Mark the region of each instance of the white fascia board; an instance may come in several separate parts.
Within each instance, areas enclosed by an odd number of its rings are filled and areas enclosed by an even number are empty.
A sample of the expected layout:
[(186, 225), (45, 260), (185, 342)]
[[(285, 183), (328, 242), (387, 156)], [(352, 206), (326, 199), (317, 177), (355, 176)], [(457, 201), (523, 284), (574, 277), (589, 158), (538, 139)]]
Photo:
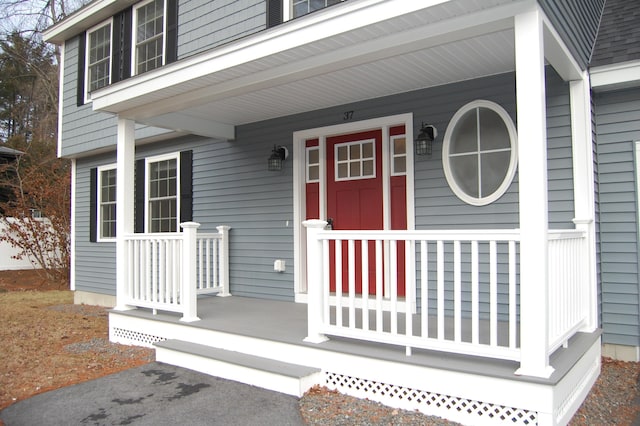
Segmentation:
[(591, 87), (596, 91), (606, 91), (640, 86), (640, 60), (636, 60), (615, 64), (591, 68), (590, 73)]
[(43, 34), (43, 38), (45, 42), (61, 45), (64, 41), (109, 18), (137, 1), (135, 0), (95, 0), (72, 14), (60, 22), (46, 29)]
[[(176, 86), (211, 74), (301, 46), (318, 40), (442, 3), (434, 1), (426, 2), (378, 1), (354, 2), (351, 8), (338, 8), (329, 16), (325, 14), (313, 20), (297, 20), (225, 47), (218, 48), (206, 54), (183, 60), (153, 72), (135, 77), (101, 89), (93, 94), (93, 109), (124, 113), (138, 119), (188, 106), (194, 100), (189, 98), (190, 94), (172, 99), (171, 106), (157, 105), (158, 110), (136, 111), (137, 105), (126, 104), (130, 99), (152, 93), (161, 88)], [(367, 62), (373, 60), (385, 51), (400, 53), (397, 48), (415, 49), (477, 35), (481, 32), (499, 31), (512, 26), (512, 17), (529, 5), (530, 1), (520, 1), (430, 25), (428, 31), (422, 28), (349, 47), (284, 66), (252, 74), (248, 77), (237, 79), (195, 91), (192, 96), (200, 98), (218, 96), (225, 97), (234, 95), (236, 90), (248, 90), (248, 85), (253, 85), (256, 91), (261, 82), (271, 86), (277, 78), (288, 80), (295, 73), (301, 79), (305, 73), (317, 74), (323, 66), (331, 68), (336, 61), (351, 61), (346, 66), (354, 65), (354, 61)]]
[(545, 14), (543, 10), (539, 6), (539, 11), (543, 17), (544, 52), (545, 58), (565, 81), (578, 80), (582, 80), (583, 71), (560, 36), (556, 29), (552, 26), (551, 22)]

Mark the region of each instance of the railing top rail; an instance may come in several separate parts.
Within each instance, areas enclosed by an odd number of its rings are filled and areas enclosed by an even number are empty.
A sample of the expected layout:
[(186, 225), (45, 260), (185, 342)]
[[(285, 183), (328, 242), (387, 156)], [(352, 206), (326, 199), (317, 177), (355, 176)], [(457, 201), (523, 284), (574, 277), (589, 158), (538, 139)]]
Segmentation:
[(197, 239), (220, 239), (222, 238), (222, 234), (220, 233), (197, 233)]
[(584, 230), (572, 229), (568, 229), (558, 230), (554, 229), (548, 231), (548, 240), (552, 240), (575, 239), (582, 238), (586, 237), (586, 233)]
[(411, 240), (454, 240), (461, 241), (484, 240), (515, 241), (520, 241), (520, 231), (517, 229), (494, 229), (492, 230), (340, 230), (322, 231), (318, 233), (318, 238), (325, 240), (334, 240), (338, 239), (343, 240), (351, 239), (358, 240), (398, 240), (402, 241)]
[(181, 240), (184, 238), (184, 234), (180, 232), (174, 233), (147, 233), (125, 234), (124, 237), (125, 240), (146, 240), (150, 241), (157, 240)]

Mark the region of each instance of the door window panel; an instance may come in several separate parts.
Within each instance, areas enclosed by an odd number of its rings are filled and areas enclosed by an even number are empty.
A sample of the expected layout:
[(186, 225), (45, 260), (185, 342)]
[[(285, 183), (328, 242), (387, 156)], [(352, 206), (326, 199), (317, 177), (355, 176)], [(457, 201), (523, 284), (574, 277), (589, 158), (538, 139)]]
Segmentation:
[(375, 159), (374, 140), (365, 140), (335, 145), (335, 153), (336, 160), (335, 168), (336, 172), (335, 181), (371, 178), (375, 178)]

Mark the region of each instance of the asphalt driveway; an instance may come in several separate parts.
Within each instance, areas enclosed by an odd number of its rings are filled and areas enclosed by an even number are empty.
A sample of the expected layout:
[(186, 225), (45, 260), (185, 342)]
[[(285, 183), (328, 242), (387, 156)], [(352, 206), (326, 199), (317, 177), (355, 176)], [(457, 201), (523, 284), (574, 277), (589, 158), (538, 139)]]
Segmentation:
[(178, 367), (159, 363), (152, 363), (147, 365), (76, 385), (45, 393), (17, 403), (0, 412), (0, 420), (4, 421), (6, 426), (37, 425), (270, 425), (304, 425), (298, 409), (298, 398), (202, 374)]

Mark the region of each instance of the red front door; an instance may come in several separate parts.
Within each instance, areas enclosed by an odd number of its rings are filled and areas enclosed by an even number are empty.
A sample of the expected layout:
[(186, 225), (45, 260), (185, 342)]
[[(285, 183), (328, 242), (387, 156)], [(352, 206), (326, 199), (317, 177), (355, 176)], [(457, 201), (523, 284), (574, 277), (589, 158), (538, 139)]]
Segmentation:
[[(332, 220), (334, 230), (380, 230), (384, 228), (383, 215), (382, 170), (382, 140), (381, 130), (376, 130), (332, 137), (327, 138), (326, 146), (327, 160), (327, 217)], [(355, 265), (349, 265), (355, 269), (355, 292), (362, 294), (362, 267), (360, 242), (355, 247)], [(345, 240), (342, 247), (342, 292), (349, 292), (348, 270), (348, 244)], [(370, 243), (369, 252), (369, 274), (368, 293), (375, 294), (375, 257), (374, 246)], [(335, 265), (331, 265), (332, 291), (335, 291)], [(332, 247), (330, 255), (334, 259), (336, 249)]]
[[(306, 144), (307, 150), (317, 150), (307, 154), (307, 171), (306, 200), (307, 218), (320, 218), (319, 203), (319, 185), (310, 175), (316, 164), (326, 167), (326, 218), (332, 220), (333, 230), (385, 230), (384, 212), (386, 207), (389, 213), (391, 229), (406, 229), (406, 177), (396, 172), (392, 163), (392, 176), (385, 176), (382, 164), (383, 154), (397, 159), (399, 150), (396, 139), (404, 133), (404, 126), (397, 126), (389, 129), (389, 134), (392, 138), (390, 152), (383, 152), (382, 129), (378, 129), (328, 137), (326, 139), (325, 158), (322, 162), (317, 155), (318, 139), (308, 140)], [(349, 266), (355, 271), (355, 292), (362, 294), (362, 251), (360, 242), (355, 243), (355, 264), (348, 265), (348, 244), (345, 240), (342, 244), (342, 272), (341, 277), (343, 294), (349, 291)], [(375, 242), (368, 242), (368, 293), (372, 295), (376, 294), (376, 263)], [(398, 243), (398, 259), (397, 294), (402, 297), (405, 293), (404, 262), (404, 244)], [(388, 183), (391, 206), (385, 206), (383, 192), (383, 183), (386, 178)], [(332, 293), (336, 288), (336, 266), (333, 262), (330, 268)], [(329, 256), (334, 260), (335, 248), (332, 243)], [(384, 252), (381, 257), (388, 260)], [(383, 274), (387, 266), (383, 265)]]

